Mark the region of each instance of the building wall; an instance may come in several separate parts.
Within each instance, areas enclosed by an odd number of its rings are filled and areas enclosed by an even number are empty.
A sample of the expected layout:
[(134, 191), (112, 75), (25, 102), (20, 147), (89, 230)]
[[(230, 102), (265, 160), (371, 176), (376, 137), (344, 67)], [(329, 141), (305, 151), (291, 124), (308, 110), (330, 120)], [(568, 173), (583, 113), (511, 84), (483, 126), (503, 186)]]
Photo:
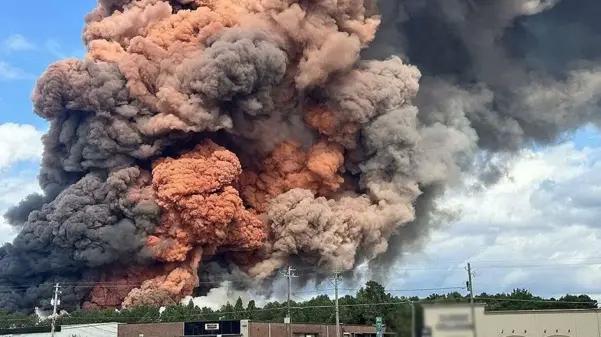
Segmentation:
[[(601, 337), (601, 310), (552, 310), (518, 311), (485, 312), (483, 305), (476, 305), (475, 312), (477, 337)], [(424, 307), (424, 327), (431, 328), (431, 337), (473, 337), (473, 332), (471, 328), (471, 310), (469, 305), (441, 305)]]
[[(286, 324), (282, 323), (273, 323), (251, 322), (249, 324), (249, 337), (288, 337)], [(303, 324), (291, 324), (293, 337), (304, 337), (308, 334), (313, 334), (317, 337), (336, 337), (335, 325)], [(346, 332), (354, 335), (361, 334), (375, 334), (375, 328), (370, 326), (342, 325), (341, 328), (341, 334)]]
[[(62, 326), (62, 330), (54, 335), (57, 337), (179, 337), (184, 336), (184, 322), (177, 322), (175, 323), (157, 323), (135, 324), (102, 323)], [(242, 337), (288, 337), (286, 324), (282, 323), (269, 323), (251, 322), (243, 319), (240, 323)], [(305, 337), (312, 334), (316, 337), (336, 337), (335, 325), (303, 324), (292, 324), (292, 337)], [(341, 325), (341, 335), (345, 333), (350, 333), (352, 337), (361, 336), (375, 336), (375, 328), (371, 326), (345, 325)], [(51, 333), (41, 333), (2, 335), (2, 337), (50, 337)]]
[[(470, 308), (463, 305), (437, 305), (435, 306), (424, 306), (423, 317), (424, 328), (428, 329), (431, 334), (431, 337), (473, 337), (474, 333), (472, 329), (472, 318)], [(480, 316), (480, 310), (483, 314), (485, 308), (477, 306), (476, 310), (477, 312), (476, 317)]]
[[(149, 324), (125, 324), (119, 325), (118, 333), (118, 337), (179, 337), (184, 335), (184, 323), (153, 323)], [(282, 323), (269, 323), (251, 322), (243, 320), (241, 324), (242, 337), (288, 337), (286, 324)], [(292, 324), (292, 337), (306, 337), (307, 334), (317, 337), (336, 337), (335, 325), (303, 324)], [(375, 328), (370, 326), (341, 325), (341, 334), (346, 332), (351, 333), (351, 336), (366, 336), (375, 335)]]
[[(70, 325), (65, 325), (61, 326), (61, 331), (55, 332), (55, 337), (117, 337), (119, 323), (94, 323), (92, 324)], [(3, 337), (50, 337), (52, 333), (48, 332), (48, 333), (15, 334), (9, 335), (3, 335)]]
[(579, 337), (599, 337), (601, 332), (599, 327), (600, 311), (584, 311), (564, 310), (562, 311), (551, 311), (492, 313), (488, 313), (484, 315), (483, 331), (486, 336), (498, 336), (543, 337), (556, 336)]
[(139, 324), (121, 324), (118, 328), (118, 337), (179, 337), (184, 335), (184, 322), (178, 322), (176, 323), (161, 323)]
[[(249, 337), (286, 337), (288, 336), (286, 323), (266, 323), (250, 322), (249, 327)], [(316, 334), (320, 336), (326, 336), (327, 330), (327, 326), (319, 325), (315, 325), (291, 324), (292, 332), (292, 336), (296, 336), (302, 334), (303, 337), (307, 334)]]

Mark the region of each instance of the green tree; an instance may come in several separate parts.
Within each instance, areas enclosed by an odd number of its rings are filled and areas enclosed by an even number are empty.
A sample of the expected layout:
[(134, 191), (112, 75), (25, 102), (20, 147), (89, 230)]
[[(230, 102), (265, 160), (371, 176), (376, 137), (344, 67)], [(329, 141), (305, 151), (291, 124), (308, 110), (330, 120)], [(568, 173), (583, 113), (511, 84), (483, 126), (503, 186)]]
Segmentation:
[(384, 317), (388, 312), (392, 306), (390, 304), (396, 300), (392, 295), (386, 292), (384, 287), (376, 282), (370, 280), (366, 285), (357, 292), (356, 297), (357, 306), (354, 310), (359, 314), (357, 318), (358, 323), (371, 325), (375, 324), (376, 317)]
[(332, 307), (334, 306), (334, 302), (326, 295), (321, 295), (304, 302), (296, 304), (303, 309), (297, 310), (293, 310), (293, 317), (295, 322), (312, 323), (318, 323), (322, 322), (326, 323), (330, 323), (334, 322), (334, 317)]
[(36, 315), (28, 315), (21, 313), (10, 313), (6, 311), (0, 311), (0, 329), (16, 328), (21, 327), (27, 327), (35, 325), (37, 321)]
[(223, 305), (219, 311), (220, 315), (219, 319), (220, 318), (223, 317), (223, 319), (233, 319), (234, 315), (234, 307), (230, 304), (229, 300), (224, 306)]
[(247, 315), (247, 318), (251, 320), (254, 320), (256, 316), (256, 303), (254, 300), (250, 300), (247, 305), (246, 311)]
[[(175, 304), (168, 307), (159, 316), (159, 308), (143, 306), (117, 311), (113, 309), (99, 310), (75, 310), (68, 316), (59, 318), (59, 324), (81, 324), (103, 322), (121, 322), (125, 323), (146, 322), (200, 320), (215, 320), (221, 317), (228, 319), (250, 319), (267, 322), (282, 322), (287, 312), (287, 303), (274, 301), (266, 304), (260, 309), (252, 299), (245, 308), (239, 297), (233, 306), (228, 302), (216, 311), (206, 307), (202, 308), (196, 307), (192, 301), (187, 304)], [(373, 325), (377, 316), (383, 317), (388, 328), (397, 332), (397, 336), (411, 336), (411, 302), (452, 303), (468, 303), (469, 297), (457, 292), (445, 294), (434, 294), (422, 299), (415, 297), (409, 298), (392, 296), (381, 284), (370, 281), (353, 296), (347, 295), (339, 299), (341, 322), (345, 324), (362, 324)], [(511, 293), (489, 294), (483, 293), (476, 297), (476, 301), (486, 303), (488, 310), (572, 309), (596, 308), (598, 303), (586, 295), (565, 295), (558, 299), (539, 297), (524, 289), (515, 289)], [(320, 295), (308, 300), (291, 304), (301, 309), (293, 309), (293, 321), (312, 323), (334, 323), (334, 301), (326, 295)], [(36, 316), (17, 313), (0, 312), (0, 328), (25, 327), (37, 326)], [(416, 306), (416, 319), (418, 332), (423, 313), (421, 306)]]
[(574, 309), (596, 309), (598, 306), (598, 302), (587, 295), (570, 295), (568, 294), (558, 299), (558, 301), (565, 302), (581, 302), (579, 303), (565, 303), (565, 308)]
[(233, 308), (235, 313), (231, 316), (235, 319), (241, 319), (246, 318), (244, 305), (242, 300), (239, 296)]

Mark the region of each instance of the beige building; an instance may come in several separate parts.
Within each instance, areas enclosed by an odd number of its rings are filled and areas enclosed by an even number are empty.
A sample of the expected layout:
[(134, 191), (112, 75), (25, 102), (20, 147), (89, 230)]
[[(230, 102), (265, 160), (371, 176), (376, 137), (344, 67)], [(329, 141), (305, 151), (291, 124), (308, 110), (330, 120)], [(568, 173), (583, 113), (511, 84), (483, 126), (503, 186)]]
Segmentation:
[(597, 309), (509, 311), (486, 312), (484, 305), (478, 304), (474, 306), (475, 325), (477, 334), (475, 336), (472, 326), (472, 311), (470, 306), (465, 304), (447, 304), (443, 305), (424, 305), (424, 315), (422, 336), (441, 337), (601, 337), (601, 310)]

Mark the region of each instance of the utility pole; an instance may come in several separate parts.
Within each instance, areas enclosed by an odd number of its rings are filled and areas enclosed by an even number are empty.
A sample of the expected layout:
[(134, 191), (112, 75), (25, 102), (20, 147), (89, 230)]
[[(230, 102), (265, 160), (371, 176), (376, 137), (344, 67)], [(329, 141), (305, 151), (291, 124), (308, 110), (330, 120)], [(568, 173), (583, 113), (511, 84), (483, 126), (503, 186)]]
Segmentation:
[(286, 273), (282, 274), (287, 278), (288, 285), (287, 300), (287, 318), (284, 323), (287, 323), (288, 331), (288, 336), (292, 337), (290, 336), (292, 335), (291, 322), (291, 289), (292, 279), (293, 277), (297, 277), (294, 273), (295, 269), (291, 266), (288, 266)]
[(416, 337), (416, 318), (415, 305), (414, 301), (412, 301), (410, 302), (411, 306), (411, 337)]
[(60, 284), (56, 282), (54, 289), (54, 296), (51, 304), (53, 305), (53, 311), (51, 323), (51, 337), (55, 337), (55, 329), (57, 313), (57, 307), (59, 304), (59, 294)]
[(467, 287), (469, 292), (470, 298), (471, 316), (472, 320), (473, 336), (477, 337), (476, 319), (475, 314), (475, 308), (473, 290), (473, 283), (472, 278), (473, 274), (471, 269), (471, 265), (468, 261), (467, 266), (468, 278)]
[(287, 301), (287, 316), (291, 321), (291, 285), (292, 279), (293, 277), (297, 277), (294, 273), (295, 269), (291, 266), (288, 266), (285, 276), (286, 277), (288, 282)]
[(340, 279), (340, 274), (337, 270), (334, 274), (335, 297), (335, 310), (336, 330), (336, 337), (340, 337), (340, 327), (339, 306), (338, 285), (339, 277)]

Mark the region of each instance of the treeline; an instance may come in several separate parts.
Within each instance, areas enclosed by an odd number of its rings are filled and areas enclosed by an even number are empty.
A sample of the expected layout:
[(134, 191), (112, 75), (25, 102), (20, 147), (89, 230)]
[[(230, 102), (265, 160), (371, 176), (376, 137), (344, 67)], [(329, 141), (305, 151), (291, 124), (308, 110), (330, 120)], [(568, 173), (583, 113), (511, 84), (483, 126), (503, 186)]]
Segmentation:
[[(282, 322), (287, 313), (287, 302), (270, 302), (261, 307), (251, 300), (246, 306), (239, 297), (235, 303), (227, 303), (218, 310), (196, 307), (192, 303), (169, 306), (160, 312), (159, 308), (149, 307), (138, 307), (120, 311), (112, 310), (104, 310), (88, 311), (78, 310), (59, 318), (59, 324), (80, 324), (110, 322), (134, 323), (139, 322), (171, 322), (180, 321), (246, 319), (268, 322)], [(469, 296), (455, 292), (442, 295), (434, 294), (425, 298), (396, 296), (386, 291), (383, 285), (370, 281), (353, 296), (349, 295), (339, 298), (340, 322), (348, 324), (363, 324), (374, 325), (377, 316), (383, 317), (386, 325), (400, 336), (410, 336), (412, 312), (411, 303), (415, 303), (417, 322), (421, 320), (421, 312), (419, 304), (428, 303), (469, 303)], [(518, 289), (511, 293), (490, 295), (483, 293), (476, 297), (477, 302), (487, 304), (487, 310), (575, 309), (596, 308), (598, 303), (586, 295), (567, 295), (557, 299), (537, 297), (526, 290)], [(334, 300), (326, 295), (321, 295), (305, 301), (292, 301), (291, 306), (292, 322), (315, 323), (335, 323)], [(40, 326), (35, 315), (12, 314), (0, 312), (0, 328), (6, 328)]]

